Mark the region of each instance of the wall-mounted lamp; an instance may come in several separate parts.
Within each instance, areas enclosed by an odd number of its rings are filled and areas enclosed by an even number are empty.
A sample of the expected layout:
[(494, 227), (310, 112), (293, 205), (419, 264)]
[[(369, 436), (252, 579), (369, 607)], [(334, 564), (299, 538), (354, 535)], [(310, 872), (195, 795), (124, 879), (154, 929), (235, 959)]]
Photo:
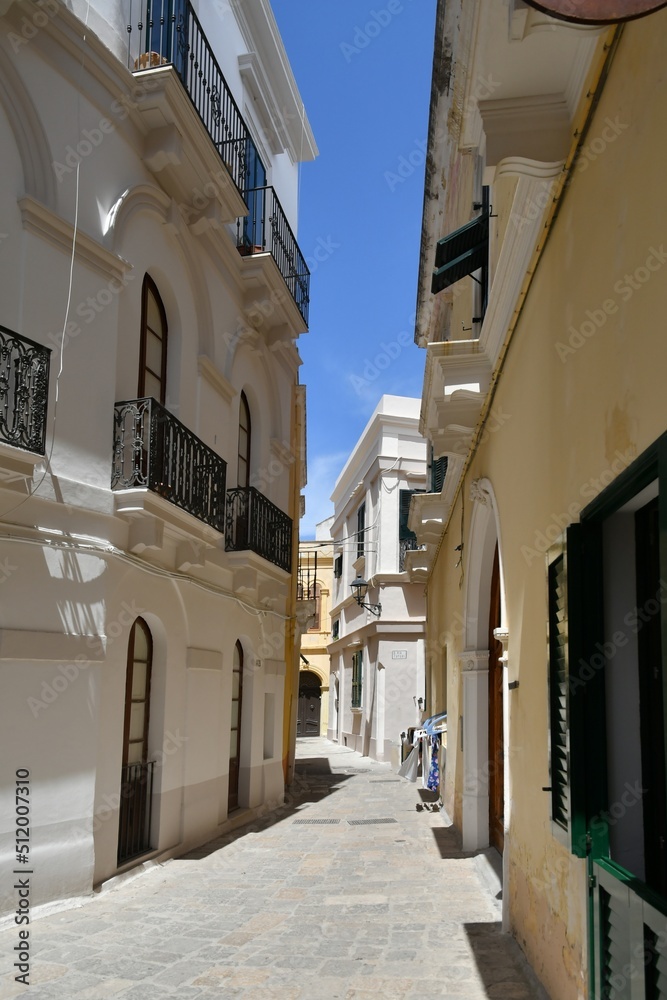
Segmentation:
[(373, 604), (365, 603), (365, 599), (368, 591), (368, 583), (358, 574), (351, 586), (355, 600), (359, 606), (367, 609), (375, 616), (380, 617), (382, 609), (381, 603)]

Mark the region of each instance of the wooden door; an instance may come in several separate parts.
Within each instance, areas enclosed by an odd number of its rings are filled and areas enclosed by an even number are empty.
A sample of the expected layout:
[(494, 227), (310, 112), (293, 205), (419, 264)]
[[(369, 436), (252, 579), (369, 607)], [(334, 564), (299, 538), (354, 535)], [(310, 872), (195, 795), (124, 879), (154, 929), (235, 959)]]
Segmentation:
[(502, 852), (504, 844), (504, 779), (503, 680), (502, 645), (494, 636), (494, 629), (500, 628), (501, 618), (500, 585), (498, 547), (496, 546), (494, 558), (491, 584), (489, 626), (489, 660), (488, 683), (489, 717), (489, 836), (490, 844)]
[(239, 778), (240, 762), (242, 691), (243, 687), (243, 650), (241, 644), (237, 640), (234, 650), (232, 681), (232, 693), (230, 739), (229, 777), (228, 794), (228, 812), (238, 808), (239, 802)]
[(317, 675), (310, 671), (301, 671), (299, 679), (299, 692), (297, 722), (297, 736), (320, 736), (321, 705), (321, 683)]

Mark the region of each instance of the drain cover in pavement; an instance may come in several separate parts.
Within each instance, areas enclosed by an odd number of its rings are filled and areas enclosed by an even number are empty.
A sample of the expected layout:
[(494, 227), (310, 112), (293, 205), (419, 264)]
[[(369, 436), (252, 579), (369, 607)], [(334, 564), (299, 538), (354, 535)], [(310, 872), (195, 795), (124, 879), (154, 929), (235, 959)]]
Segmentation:
[(371, 783), (401, 783), (402, 779), (398, 778), (399, 779), (374, 779), (369, 782)]
[(397, 823), (397, 820), (393, 818), (379, 818), (375, 819), (365, 819), (349, 820), (347, 821), (349, 825), (360, 825), (383, 824)]
[(319, 819), (296, 819), (293, 825), (299, 824), (304, 825), (332, 825), (340, 823), (340, 819), (321, 818)]

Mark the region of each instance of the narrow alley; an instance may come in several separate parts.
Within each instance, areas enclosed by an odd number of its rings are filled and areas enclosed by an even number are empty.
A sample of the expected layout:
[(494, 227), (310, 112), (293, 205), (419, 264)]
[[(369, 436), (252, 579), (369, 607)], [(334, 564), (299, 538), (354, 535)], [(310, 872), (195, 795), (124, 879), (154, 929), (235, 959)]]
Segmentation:
[[(39, 918), (31, 925), (31, 985), (27, 991), (8, 973), (0, 981), (0, 999), (27, 994), (31, 1000), (106, 1000), (161, 1000), (171, 996), (184, 1000), (242, 997), (366, 1000), (377, 997), (464, 1000), (545, 998), (511, 937), (501, 933), (498, 888), (486, 857), (461, 854), (442, 814), (424, 807), (424, 797), (432, 795), (398, 777), (389, 767), (322, 739), (297, 741), (297, 776), (284, 809), (184, 857), (153, 869), (127, 883), (101, 893), (83, 905)], [(16, 927), (0, 933), (2, 954), (11, 956)]]

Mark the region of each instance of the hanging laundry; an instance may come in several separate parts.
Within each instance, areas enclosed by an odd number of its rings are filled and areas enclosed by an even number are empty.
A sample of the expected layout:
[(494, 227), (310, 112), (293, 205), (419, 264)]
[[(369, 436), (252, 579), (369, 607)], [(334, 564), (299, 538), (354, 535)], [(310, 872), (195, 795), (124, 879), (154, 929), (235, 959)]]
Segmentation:
[(440, 774), (438, 754), (440, 742), (438, 736), (431, 737), (430, 760), (430, 765), (428, 769), (428, 775), (425, 787), (430, 790), (435, 791), (439, 791), (440, 778)]

